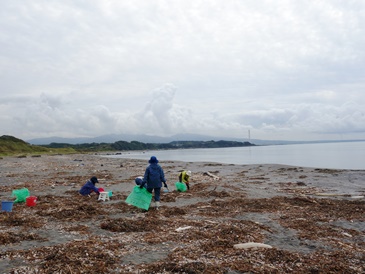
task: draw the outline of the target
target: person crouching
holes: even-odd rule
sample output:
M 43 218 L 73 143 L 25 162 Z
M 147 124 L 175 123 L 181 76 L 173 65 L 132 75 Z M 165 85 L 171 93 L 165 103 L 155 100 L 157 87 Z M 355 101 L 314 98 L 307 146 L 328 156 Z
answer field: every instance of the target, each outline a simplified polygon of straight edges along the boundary
M 186 185 L 188 190 L 190 189 L 189 182 L 190 184 L 191 172 L 190 170 L 186 171 L 185 170 L 183 171 L 179 174 L 179 182 L 187 184 Z
M 90 198 L 90 194 L 94 192 L 98 195 L 100 194 L 99 191 L 99 189 L 94 185 L 99 182 L 98 181 L 97 177 L 93 176 L 83 185 L 79 191 L 80 194 L 84 196 L 89 196 Z

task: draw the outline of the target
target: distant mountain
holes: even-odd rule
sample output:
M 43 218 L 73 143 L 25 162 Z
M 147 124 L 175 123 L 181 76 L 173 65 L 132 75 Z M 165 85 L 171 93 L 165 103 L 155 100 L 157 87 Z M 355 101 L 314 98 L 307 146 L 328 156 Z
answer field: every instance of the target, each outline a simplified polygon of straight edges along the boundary
M 49 145 L 42 145 L 50 149 L 71 148 L 81 153 L 88 152 L 115 151 L 126 151 L 137 150 L 141 151 L 150 150 L 157 150 L 180 149 L 205 148 L 214 148 L 235 147 L 239 147 L 256 146 L 248 142 L 226 141 L 223 140 L 219 141 L 211 141 L 175 141 L 168 143 L 146 143 L 135 141 L 128 142 L 126 141 L 119 141 L 112 143 L 92 143 L 76 144 L 52 143 Z
M 72 144 L 95 143 L 111 143 L 119 141 L 128 141 L 126 142 L 136 141 L 146 143 L 168 143 L 174 141 L 208 141 L 212 140 L 216 141 L 221 140 L 239 141 L 243 141 L 242 139 L 222 138 L 215 137 L 202 135 L 192 134 L 179 134 L 168 137 L 155 136 L 151 135 L 116 134 L 111 134 L 107 135 L 104 135 L 92 138 L 85 137 L 71 138 L 54 137 L 40 138 L 33 139 L 27 140 L 30 144 L 41 145 L 47 145 L 51 143 L 65 143 Z
M 365 141 L 363 140 L 333 140 L 311 141 L 298 141 L 276 140 L 262 140 L 258 139 L 238 138 L 233 138 L 213 136 L 194 134 L 178 134 L 167 137 L 156 136 L 152 135 L 121 134 L 110 134 L 91 138 L 85 137 L 71 138 L 53 137 L 43 138 L 39 138 L 27 140 L 28 143 L 35 145 L 48 145 L 52 143 L 63 143 L 77 145 L 75 144 L 96 143 L 113 143 L 119 141 L 124 141 L 128 142 L 135 141 L 146 143 L 169 143 L 175 141 L 218 141 L 222 140 L 229 141 L 245 142 L 249 142 L 256 145 L 283 145 L 292 144 L 315 143 L 343 142 L 360 141 Z

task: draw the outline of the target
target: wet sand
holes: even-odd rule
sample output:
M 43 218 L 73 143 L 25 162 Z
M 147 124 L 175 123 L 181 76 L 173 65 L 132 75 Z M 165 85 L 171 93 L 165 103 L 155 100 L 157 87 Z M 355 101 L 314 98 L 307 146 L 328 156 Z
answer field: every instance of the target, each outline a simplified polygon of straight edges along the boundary
M 162 194 L 160 210 L 150 207 L 148 212 L 129 205 L 124 202 L 134 186 L 134 178 L 143 174 L 147 165 L 148 155 L 145 161 L 102 157 L 98 155 L 65 155 L 45 156 L 39 157 L 3 157 L 0 161 L 0 193 L 2 201 L 16 199 L 10 195 L 14 189 L 27 188 L 32 196 L 37 196 L 36 206 L 30 207 L 23 203 L 15 203 L 12 212 L 0 212 L 0 258 L 0 273 L 231 273 L 360 273 L 365 271 L 365 170 L 345 170 L 319 169 L 277 165 L 235 165 L 170 161 L 159 162 L 165 172 L 170 191 Z M 77 192 L 90 176 L 97 176 L 100 182 L 97 186 L 113 193 L 110 201 L 97 201 L 96 196 L 89 198 L 81 197 Z M 193 172 L 191 188 L 188 192 L 182 193 L 175 190 L 178 173 L 183 169 L 189 169 Z M 258 243 L 266 246 L 246 249 L 236 248 L 239 243 Z

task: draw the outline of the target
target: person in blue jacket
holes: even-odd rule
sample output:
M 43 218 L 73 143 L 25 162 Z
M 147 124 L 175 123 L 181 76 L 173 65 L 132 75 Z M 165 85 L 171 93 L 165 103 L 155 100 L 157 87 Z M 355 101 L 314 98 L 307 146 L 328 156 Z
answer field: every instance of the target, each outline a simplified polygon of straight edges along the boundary
M 84 196 L 88 196 L 89 195 L 93 192 L 95 192 L 98 196 L 99 194 L 99 189 L 94 185 L 97 183 L 98 183 L 97 177 L 93 176 L 85 183 L 79 191 L 80 194 Z
M 147 185 L 147 189 L 150 193 L 154 192 L 155 208 L 156 206 L 157 210 L 160 205 L 160 194 L 162 186 L 162 182 L 167 189 L 167 187 L 166 180 L 164 174 L 164 172 L 162 168 L 158 163 L 157 157 L 153 156 L 152 156 L 149 161 L 149 166 L 146 168 L 142 183 L 140 184 L 140 188 L 143 188 L 146 183 Z

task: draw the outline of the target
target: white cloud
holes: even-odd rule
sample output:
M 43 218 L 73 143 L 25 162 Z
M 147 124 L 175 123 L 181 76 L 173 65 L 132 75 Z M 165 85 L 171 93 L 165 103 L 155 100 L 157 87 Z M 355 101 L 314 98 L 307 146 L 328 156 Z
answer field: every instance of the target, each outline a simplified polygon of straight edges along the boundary
M 363 111 L 365 103 L 364 90 L 365 3 L 359 0 L 343 2 L 325 0 L 317 1 L 178 1 L 76 1 L 48 2 L 35 0 L 27 2 L 5 1 L 0 12 L 0 127 L 4 133 L 24 138 L 47 136 L 94 136 L 111 133 L 141 133 L 168 135 L 183 132 L 241 137 L 250 129 L 257 138 L 268 139 L 319 139 L 337 138 L 340 132 L 351 138 L 365 138 Z

